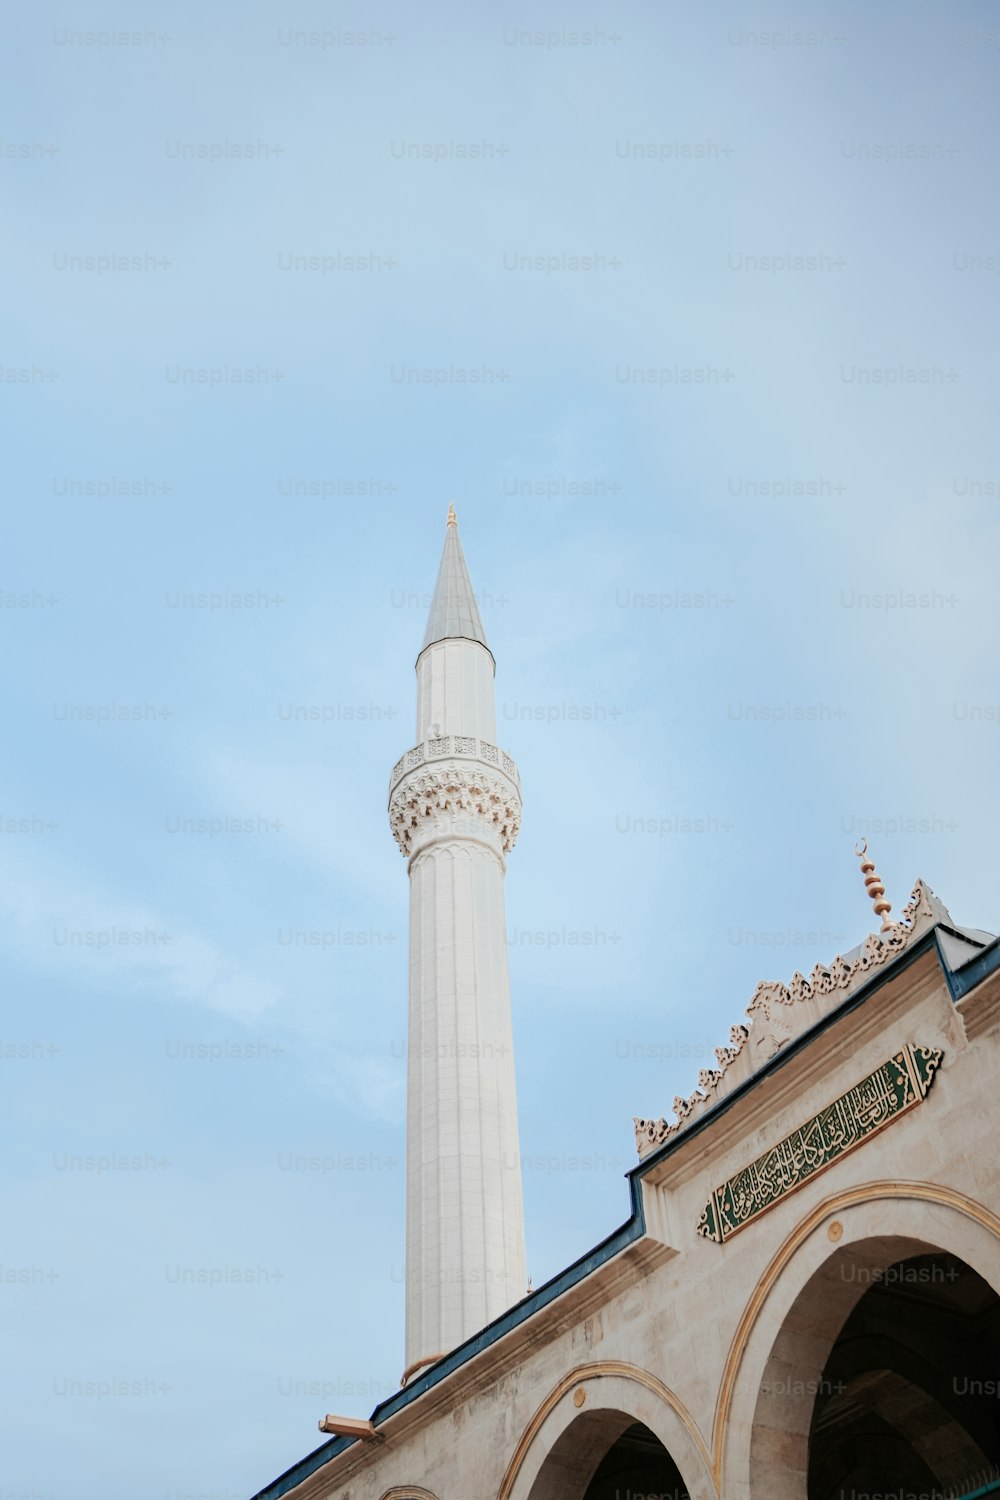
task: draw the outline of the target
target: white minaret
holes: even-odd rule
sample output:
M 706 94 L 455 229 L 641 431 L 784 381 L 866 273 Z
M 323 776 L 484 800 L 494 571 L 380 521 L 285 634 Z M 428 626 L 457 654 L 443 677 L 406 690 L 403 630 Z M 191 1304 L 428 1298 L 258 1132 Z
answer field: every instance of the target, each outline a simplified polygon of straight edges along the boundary
M 494 660 L 486 642 L 451 507 L 426 636 L 417 661 L 417 743 L 395 764 L 390 781 L 389 812 L 392 832 L 408 862 L 410 884 L 409 999 L 406 1214 L 406 1373 L 455 1347 L 521 1298 L 526 1290 L 522 1194 L 506 943 L 504 889 L 505 857 L 518 837 L 521 803 L 517 767 L 495 743 Z

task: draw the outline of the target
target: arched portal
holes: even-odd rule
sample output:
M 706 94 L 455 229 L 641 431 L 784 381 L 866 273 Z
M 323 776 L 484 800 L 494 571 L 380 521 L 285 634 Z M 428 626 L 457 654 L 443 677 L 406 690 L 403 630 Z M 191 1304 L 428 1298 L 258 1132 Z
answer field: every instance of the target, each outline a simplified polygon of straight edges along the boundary
M 1000 1469 L 1000 1305 L 997 1246 L 967 1227 L 963 1243 L 956 1234 L 950 1250 L 917 1234 L 882 1234 L 845 1243 L 816 1263 L 778 1321 L 764 1364 L 752 1422 L 749 1471 L 751 1500 L 852 1500 L 863 1494 L 969 1495 Z M 894 1208 L 899 1230 L 909 1218 L 916 1228 L 916 1204 Z M 845 1231 L 840 1222 L 829 1225 L 833 1242 Z
M 680 1472 L 662 1442 L 648 1426 L 619 1410 L 597 1408 L 580 1415 L 556 1440 L 530 1491 L 530 1500 L 621 1500 L 633 1496 L 654 1496 L 659 1500 L 692 1500 Z
M 997 1398 L 1000 1369 L 1000 1298 L 974 1270 L 953 1254 L 933 1253 L 905 1258 L 875 1274 L 842 1327 L 826 1363 L 816 1395 L 809 1440 L 808 1500 L 842 1500 L 848 1496 L 896 1489 L 964 1495 L 978 1489 L 983 1475 L 1000 1476 L 1000 1421 Z
M 653 1373 L 621 1362 L 604 1361 L 575 1367 L 548 1393 L 524 1428 L 497 1493 L 496 1500 L 638 1500 L 639 1496 L 678 1500 L 718 1500 L 708 1447 L 690 1413 L 674 1392 Z

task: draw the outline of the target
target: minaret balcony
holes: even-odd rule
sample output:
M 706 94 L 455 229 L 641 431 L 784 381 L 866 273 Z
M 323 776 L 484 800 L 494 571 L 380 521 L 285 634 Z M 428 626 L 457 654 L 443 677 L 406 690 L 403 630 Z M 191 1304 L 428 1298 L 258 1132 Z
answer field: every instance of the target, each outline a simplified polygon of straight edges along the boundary
M 488 742 L 477 738 L 457 735 L 444 735 L 430 738 L 408 750 L 396 763 L 390 776 L 389 797 L 404 776 L 417 768 L 450 758 L 475 761 L 494 770 L 502 771 L 514 784 L 520 793 L 520 777 L 514 760 L 507 752 Z
M 410 749 L 395 765 L 389 784 L 389 824 L 402 853 L 411 860 L 434 844 L 457 838 L 470 838 L 489 846 L 500 860 L 513 848 L 519 831 L 521 810 L 520 779 L 514 759 L 491 743 L 474 737 L 451 735 L 433 737 Z

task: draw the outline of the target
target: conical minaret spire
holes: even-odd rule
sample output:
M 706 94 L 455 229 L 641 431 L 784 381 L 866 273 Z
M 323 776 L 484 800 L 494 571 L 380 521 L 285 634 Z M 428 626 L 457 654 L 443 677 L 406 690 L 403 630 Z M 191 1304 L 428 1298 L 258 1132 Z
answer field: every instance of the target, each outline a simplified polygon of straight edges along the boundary
M 419 744 L 431 737 L 449 734 L 478 737 L 495 744 L 496 732 L 494 683 L 495 663 L 485 635 L 460 540 L 454 505 L 450 506 L 443 551 L 423 644 L 416 665 L 418 683 L 416 736 Z
M 449 508 L 445 543 L 422 649 L 445 639 L 470 639 L 488 647 L 460 541 L 454 505 Z
M 417 663 L 417 742 L 396 764 L 390 782 L 390 826 L 410 869 L 410 904 L 406 1253 L 406 1364 L 408 1373 L 474 1334 L 524 1295 L 526 1286 L 520 1164 L 507 961 L 504 897 L 505 862 L 519 830 L 521 803 L 517 765 L 495 742 L 494 667 L 463 555 L 452 506 L 426 636 Z

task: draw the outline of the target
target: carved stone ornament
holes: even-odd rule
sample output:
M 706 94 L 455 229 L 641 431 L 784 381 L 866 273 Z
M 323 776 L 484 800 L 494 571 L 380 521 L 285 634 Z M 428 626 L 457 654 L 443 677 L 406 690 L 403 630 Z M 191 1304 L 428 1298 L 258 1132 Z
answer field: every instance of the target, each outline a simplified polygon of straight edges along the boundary
M 645 1156 L 685 1128 L 692 1119 L 763 1065 L 791 1040 L 829 1012 L 873 970 L 886 964 L 934 922 L 930 891 L 919 879 L 899 920 L 879 934 L 870 934 L 858 954 L 849 960 L 838 955 L 829 966 L 817 964 L 808 979 L 797 971 L 788 985 L 769 980 L 759 983 L 747 1010 L 747 1022 L 731 1028 L 729 1046 L 716 1049 L 717 1068 L 700 1070 L 697 1089 L 688 1097 L 674 1099 L 674 1121 L 634 1118 L 635 1138 L 640 1157 Z
M 482 821 L 483 832 L 498 840 L 505 855 L 513 849 L 520 829 L 521 803 L 516 787 L 504 776 L 479 765 L 449 761 L 422 768 L 404 776 L 395 787 L 389 803 L 390 827 L 403 856 L 410 857 L 414 839 L 423 824 L 449 815 Z

